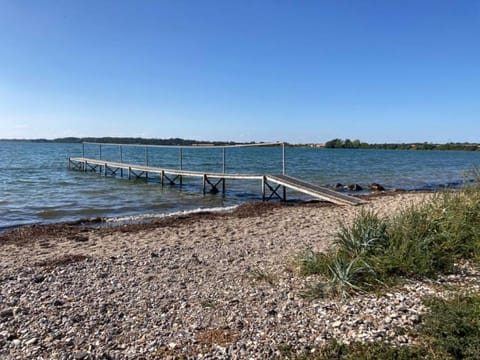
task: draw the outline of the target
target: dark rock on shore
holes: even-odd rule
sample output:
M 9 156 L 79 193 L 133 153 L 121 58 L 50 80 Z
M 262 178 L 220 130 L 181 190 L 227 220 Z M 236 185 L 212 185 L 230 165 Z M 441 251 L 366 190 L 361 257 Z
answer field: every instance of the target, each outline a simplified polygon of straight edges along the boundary
M 372 183 L 370 186 L 370 190 L 377 191 L 383 191 L 386 189 L 383 186 L 377 183 Z
M 362 186 L 361 186 L 358 184 L 351 184 L 347 186 L 347 189 L 351 191 L 361 191 L 363 190 Z

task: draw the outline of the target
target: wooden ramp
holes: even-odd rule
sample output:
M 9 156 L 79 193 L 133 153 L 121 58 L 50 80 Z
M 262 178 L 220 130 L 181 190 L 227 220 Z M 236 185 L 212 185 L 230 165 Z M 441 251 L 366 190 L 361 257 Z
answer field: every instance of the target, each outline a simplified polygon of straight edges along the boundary
M 284 175 L 266 175 L 265 177 L 267 182 L 272 182 L 285 187 L 308 195 L 340 205 L 351 205 L 356 206 L 365 203 L 364 201 L 358 198 L 344 194 L 338 192 L 327 188 L 312 184 L 290 176 Z

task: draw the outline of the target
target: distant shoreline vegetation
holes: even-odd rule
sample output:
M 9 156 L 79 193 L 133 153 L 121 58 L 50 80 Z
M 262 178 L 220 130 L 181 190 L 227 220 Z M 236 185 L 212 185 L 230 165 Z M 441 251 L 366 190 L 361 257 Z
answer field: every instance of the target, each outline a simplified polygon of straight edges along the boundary
M 170 146 L 211 145 L 226 145 L 249 144 L 253 144 L 256 142 L 245 143 L 213 141 L 201 141 L 177 138 L 161 139 L 150 138 L 132 137 L 84 137 L 80 138 L 74 137 L 63 137 L 65 138 L 47 139 L 0 139 L 0 141 L 32 142 L 37 143 L 74 143 L 91 142 L 109 144 L 107 143 L 139 145 L 137 144 L 146 145 L 165 145 Z
M 372 144 L 366 143 L 359 140 L 341 139 L 336 138 L 325 143 L 323 147 L 325 148 L 348 149 L 370 149 L 413 150 L 452 150 L 475 151 L 480 151 L 480 144 L 464 143 L 457 143 L 435 144 L 426 142 L 422 143 L 394 143 Z
M 453 143 L 437 144 L 425 142 L 421 143 L 378 143 L 370 144 L 359 140 L 341 139 L 337 138 L 328 141 L 323 144 L 292 144 L 286 143 L 286 145 L 294 147 L 326 148 L 331 149 L 376 149 L 399 150 L 451 150 L 474 151 L 480 151 L 480 143 Z M 41 143 L 77 143 L 88 142 L 126 144 L 159 145 L 177 146 L 206 145 L 215 145 L 219 146 L 226 145 L 255 144 L 261 144 L 264 142 L 239 142 L 229 141 L 225 142 L 221 141 L 202 141 L 178 138 L 160 139 L 152 138 L 130 137 L 63 137 L 65 138 L 47 139 L 0 139 L 0 141 L 9 141 Z

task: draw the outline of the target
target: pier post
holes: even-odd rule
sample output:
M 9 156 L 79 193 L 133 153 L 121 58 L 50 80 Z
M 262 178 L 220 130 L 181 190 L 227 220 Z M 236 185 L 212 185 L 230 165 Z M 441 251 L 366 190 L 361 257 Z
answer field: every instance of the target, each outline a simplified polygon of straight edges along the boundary
M 225 174 L 226 168 L 226 147 L 223 147 L 222 171 L 224 175 Z M 223 178 L 222 181 L 222 194 L 225 194 L 225 178 Z
M 163 169 L 161 172 L 161 185 L 163 189 L 164 186 L 164 182 L 165 172 Z
M 82 141 L 82 157 L 85 158 L 85 145 Z
M 100 143 L 99 148 L 99 158 L 101 161 L 102 157 L 102 146 Z
M 223 147 L 223 151 L 222 168 L 222 172 L 225 173 L 226 167 L 226 149 L 227 148 Z
M 285 142 L 283 142 L 282 145 L 282 174 L 285 175 L 286 173 L 286 164 L 285 147 Z M 286 201 L 287 199 L 286 196 L 286 188 L 287 187 L 283 186 L 283 201 L 287 202 Z
M 123 163 L 123 152 L 122 145 L 119 145 L 120 157 L 120 162 Z M 123 168 L 121 168 L 120 171 L 121 176 L 123 179 Z
M 206 193 L 206 174 L 203 174 L 203 185 L 202 187 L 203 191 L 203 195 L 207 194 Z
M 182 170 L 183 164 L 183 150 L 181 146 L 179 149 L 179 169 Z M 183 183 L 183 180 L 182 175 L 179 175 L 179 183 L 181 187 Z
M 128 167 L 128 180 L 131 180 L 131 167 Z
M 148 145 L 145 145 L 145 165 L 148 166 Z M 147 181 L 148 179 L 148 171 L 146 171 L 145 174 Z
M 105 161 L 104 166 L 104 175 L 106 178 L 107 174 L 107 164 Z
M 264 175 L 262 178 L 262 201 L 265 201 L 266 197 L 266 179 Z
M 68 158 L 68 168 L 70 171 L 71 167 L 71 160 L 72 159 Z

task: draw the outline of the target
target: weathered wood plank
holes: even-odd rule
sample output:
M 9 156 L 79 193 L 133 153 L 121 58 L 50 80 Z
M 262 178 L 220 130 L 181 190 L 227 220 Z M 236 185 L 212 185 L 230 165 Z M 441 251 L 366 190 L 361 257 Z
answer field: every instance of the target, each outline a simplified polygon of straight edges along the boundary
M 266 175 L 266 180 L 272 182 L 273 182 L 299 192 L 318 198 L 341 205 L 359 205 L 365 203 L 363 200 L 355 197 L 344 194 L 338 192 L 321 186 L 315 185 L 287 175 Z

